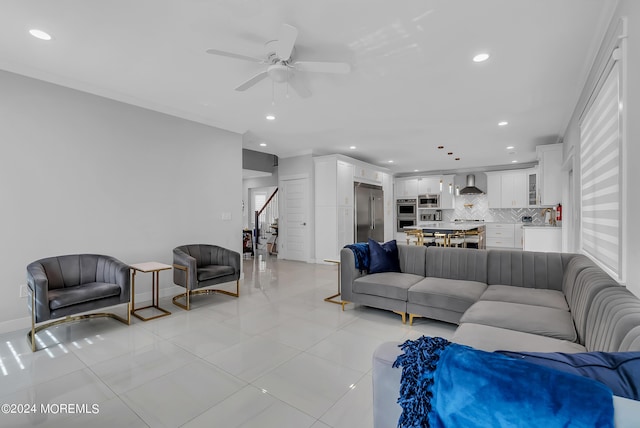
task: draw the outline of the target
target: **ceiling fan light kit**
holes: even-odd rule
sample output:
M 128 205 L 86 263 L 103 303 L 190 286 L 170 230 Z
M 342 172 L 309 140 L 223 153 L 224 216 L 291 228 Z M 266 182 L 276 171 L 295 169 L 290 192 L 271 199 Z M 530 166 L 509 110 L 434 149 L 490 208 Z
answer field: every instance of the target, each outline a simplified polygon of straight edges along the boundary
M 311 91 L 295 76 L 298 72 L 345 74 L 351 72 L 351 67 L 348 63 L 334 62 L 304 61 L 297 61 L 293 59 L 295 55 L 295 45 L 299 31 L 291 25 L 283 24 L 280 29 L 277 40 L 272 40 L 265 43 L 266 57 L 262 59 L 216 49 L 207 49 L 207 53 L 215 55 L 228 57 L 268 65 L 266 69 L 255 75 L 235 88 L 236 91 L 244 91 L 252 87 L 268 76 L 274 83 L 287 83 L 300 96 L 304 98 L 311 96 Z

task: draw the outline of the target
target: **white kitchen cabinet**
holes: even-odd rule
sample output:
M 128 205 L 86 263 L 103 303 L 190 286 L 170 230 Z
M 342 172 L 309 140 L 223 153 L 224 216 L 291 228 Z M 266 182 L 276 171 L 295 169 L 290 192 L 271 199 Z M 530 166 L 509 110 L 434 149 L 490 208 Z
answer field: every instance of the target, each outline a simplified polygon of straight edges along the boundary
M 502 208 L 502 174 L 498 172 L 486 172 L 487 180 L 487 189 L 486 193 L 489 208 Z
M 525 171 L 519 170 L 517 171 L 503 171 L 487 172 L 487 196 L 489 208 L 519 208 L 528 207 L 528 175 Z
M 336 184 L 337 192 L 337 205 L 346 206 L 353 206 L 354 202 L 354 165 L 348 163 L 343 161 L 337 161 L 337 180 Z
M 340 249 L 346 245 L 354 242 L 354 181 L 360 181 L 383 186 L 385 209 L 384 213 L 385 223 L 385 240 L 391 239 L 394 230 L 393 217 L 393 199 L 390 175 L 380 170 L 376 170 L 374 166 L 340 155 L 314 157 L 315 241 L 315 257 L 319 262 L 325 259 L 339 259 Z
M 392 239 L 395 229 L 396 231 L 395 216 L 395 201 L 393 193 L 393 176 L 388 173 L 383 173 L 382 182 L 384 197 L 384 216 L 385 220 L 384 227 L 384 233 L 385 241 Z
M 527 251 L 554 252 L 562 252 L 562 227 L 544 226 L 525 226 L 523 229 L 523 248 Z
M 428 177 L 423 177 L 418 179 L 418 195 L 435 194 L 440 194 L 440 176 L 430 176 Z
M 417 198 L 418 194 L 418 178 L 411 178 L 409 179 L 396 179 L 395 186 L 395 199 L 412 198 Z
M 515 224 L 514 227 L 514 248 L 519 249 L 523 249 L 523 225 L 521 224 Z
M 446 175 L 441 177 L 443 185 L 440 202 L 441 209 L 455 209 L 455 188 L 454 181 L 455 175 Z
M 382 184 L 382 172 L 375 170 L 375 169 L 359 165 L 355 167 L 354 175 L 353 177 L 358 181 L 374 184 Z
M 539 165 L 538 164 L 540 176 L 538 180 L 539 184 L 539 197 L 540 205 L 545 206 L 554 206 L 561 202 L 562 196 L 561 174 L 562 162 L 562 144 L 552 144 L 540 146 L 536 148 Z
M 534 168 L 526 170 L 527 178 L 528 202 L 528 206 L 531 208 L 538 207 L 540 203 L 539 200 L 539 196 L 538 192 L 539 188 L 539 184 L 538 180 L 539 176 L 537 169 Z
M 502 178 L 502 198 L 503 208 L 519 208 L 528 206 L 528 196 L 527 185 L 528 175 L 523 172 L 520 171 L 516 172 L 505 173 Z
M 506 223 L 487 223 L 485 227 L 486 239 L 486 248 L 515 248 L 514 242 L 515 230 L 515 225 Z

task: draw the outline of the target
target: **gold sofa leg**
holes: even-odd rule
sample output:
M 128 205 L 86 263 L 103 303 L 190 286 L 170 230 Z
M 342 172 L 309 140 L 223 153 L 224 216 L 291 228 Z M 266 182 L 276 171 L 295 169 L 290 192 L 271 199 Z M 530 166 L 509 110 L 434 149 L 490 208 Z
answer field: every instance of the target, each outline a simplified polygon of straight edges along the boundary
M 395 313 L 401 315 L 402 319 L 402 323 L 405 324 L 406 324 L 406 314 L 405 312 L 393 311 Z
M 412 326 L 414 318 L 421 318 L 422 316 L 415 314 L 409 314 L 409 325 Z

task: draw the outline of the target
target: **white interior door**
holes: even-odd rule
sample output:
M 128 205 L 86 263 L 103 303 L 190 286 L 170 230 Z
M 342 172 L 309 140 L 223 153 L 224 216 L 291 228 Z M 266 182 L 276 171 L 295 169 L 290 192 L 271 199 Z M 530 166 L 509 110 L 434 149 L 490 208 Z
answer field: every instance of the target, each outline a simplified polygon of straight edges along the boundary
M 284 200 L 283 207 L 284 214 L 281 219 L 280 232 L 281 245 L 279 253 L 282 257 L 291 260 L 308 261 L 309 248 L 308 199 L 308 179 L 306 178 L 283 180 Z

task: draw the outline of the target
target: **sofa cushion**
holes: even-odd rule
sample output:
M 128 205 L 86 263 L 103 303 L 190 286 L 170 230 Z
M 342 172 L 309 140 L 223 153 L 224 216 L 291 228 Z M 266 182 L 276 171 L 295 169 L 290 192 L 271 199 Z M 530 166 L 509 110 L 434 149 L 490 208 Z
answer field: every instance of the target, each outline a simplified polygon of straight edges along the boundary
M 121 287 L 117 284 L 97 282 L 94 282 L 80 285 L 49 290 L 49 306 L 52 311 L 62 308 L 78 304 L 109 297 L 118 296 L 121 292 Z
M 568 311 L 569 307 L 563 293 L 556 290 L 536 289 L 510 286 L 506 285 L 490 285 L 480 298 L 480 300 L 497 301 L 516 303 L 554 308 Z
M 528 352 L 563 352 L 567 353 L 586 352 L 586 348 L 580 344 L 554 338 L 497 327 L 479 324 L 469 323 L 463 323 L 457 329 L 452 338 L 453 342 L 463 344 L 487 351 L 506 350 Z
M 400 272 L 400 268 L 398 252 L 396 241 L 392 240 L 381 245 L 377 242 L 371 239 L 368 240 L 370 255 L 369 274 L 388 272 Z
M 423 246 L 411 245 L 397 244 L 401 272 L 415 274 L 424 277 L 426 276 L 426 253 L 427 247 Z
M 484 283 L 472 281 L 438 278 L 427 277 L 423 279 L 409 289 L 408 296 L 408 302 L 431 307 L 443 308 L 461 313 L 465 311 L 478 300 L 487 287 Z
M 360 277 L 353 281 L 353 291 L 357 293 L 372 295 L 405 301 L 407 301 L 407 290 L 424 278 L 420 276 L 411 274 L 392 272 L 371 274 Z
M 577 338 L 576 332 L 570 312 L 559 309 L 505 302 L 483 301 L 478 301 L 467 310 L 461 319 L 461 323 L 471 323 L 482 324 L 555 338 L 574 342 Z
M 599 352 L 567 354 L 563 353 L 543 353 L 535 352 L 531 353 L 506 351 L 500 351 L 501 354 L 539 365 L 596 380 L 608 386 L 615 395 L 635 400 L 640 400 L 640 352 L 615 352 L 611 353 Z
M 426 276 L 449 279 L 473 281 L 487 283 L 487 251 L 483 250 L 431 246 L 427 248 Z
M 197 277 L 198 281 L 205 281 L 226 276 L 229 275 L 233 275 L 235 272 L 234 268 L 230 266 L 220 265 L 208 265 L 197 268 Z
M 487 263 L 487 283 L 491 285 L 496 284 L 532 288 L 561 290 L 563 285 L 564 269 L 575 255 L 567 253 L 552 253 L 515 250 L 488 250 Z

